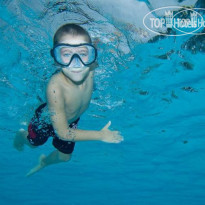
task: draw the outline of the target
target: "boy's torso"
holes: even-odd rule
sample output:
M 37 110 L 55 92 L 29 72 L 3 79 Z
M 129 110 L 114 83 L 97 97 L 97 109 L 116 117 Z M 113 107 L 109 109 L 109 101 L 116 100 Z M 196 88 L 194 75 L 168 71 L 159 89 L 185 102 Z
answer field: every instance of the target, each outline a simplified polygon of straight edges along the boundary
M 90 103 L 92 93 L 93 89 L 93 73 L 90 73 L 90 74 L 81 85 L 70 85 L 66 83 L 63 74 L 60 72 L 52 77 L 52 82 L 56 83 L 59 87 L 62 92 L 61 100 L 63 100 L 66 116 L 68 123 L 71 123 L 79 118 L 88 107 Z

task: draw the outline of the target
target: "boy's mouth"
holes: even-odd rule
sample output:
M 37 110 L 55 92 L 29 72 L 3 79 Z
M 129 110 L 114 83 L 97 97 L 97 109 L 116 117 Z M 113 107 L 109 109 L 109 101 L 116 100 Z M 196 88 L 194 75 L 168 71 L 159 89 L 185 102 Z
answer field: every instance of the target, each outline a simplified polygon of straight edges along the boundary
M 81 73 L 88 67 L 80 67 L 76 68 L 72 67 L 70 68 L 70 72 L 75 73 L 76 74 Z
M 80 73 L 84 70 L 71 70 L 71 72 L 76 73 Z

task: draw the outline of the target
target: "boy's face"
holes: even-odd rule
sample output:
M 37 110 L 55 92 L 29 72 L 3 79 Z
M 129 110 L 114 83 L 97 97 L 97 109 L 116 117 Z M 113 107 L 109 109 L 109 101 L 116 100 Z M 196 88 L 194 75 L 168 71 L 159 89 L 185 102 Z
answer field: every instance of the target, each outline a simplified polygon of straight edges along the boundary
M 65 76 L 74 82 L 81 82 L 86 78 L 90 71 L 90 68 L 86 66 L 84 66 L 80 60 L 76 58 L 74 58 L 69 66 L 65 66 L 62 68 L 62 72 L 63 72 Z M 85 37 L 81 35 L 75 36 L 68 34 L 64 34 L 60 39 L 58 43 L 63 43 L 72 45 L 76 45 L 86 43 L 88 43 Z M 76 51 L 76 49 L 79 49 L 79 48 L 74 47 L 66 50 L 62 50 L 62 59 L 63 59 L 65 55 L 65 61 L 67 56 L 72 52 L 76 52 Z M 80 50 L 81 51 L 77 51 L 77 52 L 82 52 L 84 56 L 86 52 L 86 48 L 80 48 Z

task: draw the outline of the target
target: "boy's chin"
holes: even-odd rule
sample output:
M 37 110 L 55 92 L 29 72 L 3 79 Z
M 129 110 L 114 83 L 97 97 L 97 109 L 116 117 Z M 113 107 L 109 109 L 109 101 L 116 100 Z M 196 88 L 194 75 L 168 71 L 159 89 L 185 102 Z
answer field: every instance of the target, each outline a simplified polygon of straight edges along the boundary
M 69 79 L 75 83 L 80 83 L 80 82 L 84 81 L 85 77 L 78 77 L 70 76 Z

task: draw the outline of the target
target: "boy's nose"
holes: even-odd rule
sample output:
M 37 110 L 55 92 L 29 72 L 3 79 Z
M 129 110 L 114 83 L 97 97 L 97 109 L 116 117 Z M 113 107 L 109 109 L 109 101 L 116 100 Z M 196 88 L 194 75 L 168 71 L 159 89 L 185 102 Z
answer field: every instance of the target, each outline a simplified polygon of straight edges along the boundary
M 74 67 L 75 68 L 79 67 L 83 67 L 83 65 L 79 58 L 80 57 L 75 56 L 77 57 L 74 57 L 69 67 Z

